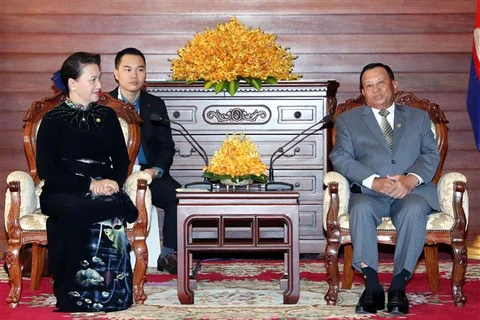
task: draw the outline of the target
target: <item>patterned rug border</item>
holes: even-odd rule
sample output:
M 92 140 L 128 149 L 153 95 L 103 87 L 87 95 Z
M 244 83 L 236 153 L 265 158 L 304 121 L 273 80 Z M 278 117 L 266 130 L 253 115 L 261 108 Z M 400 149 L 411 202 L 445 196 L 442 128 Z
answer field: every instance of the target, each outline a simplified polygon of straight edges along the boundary
M 84 313 L 62 314 L 66 317 L 54 319 L 137 320 L 208 320 L 212 319 L 245 320 L 287 320 L 302 319 L 306 320 L 357 319 L 389 319 L 394 317 L 382 311 L 375 315 L 359 315 L 354 313 L 354 307 L 363 289 L 361 275 L 356 275 L 352 290 L 340 290 L 340 302 L 335 306 L 327 306 L 323 298 L 327 288 L 324 262 L 320 260 L 301 260 L 301 283 L 300 302 L 295 305 L 282 305 L 282 293 L 276 281 L 283 272 L 284 262 L 279 260 L 263 260 L 229 259 L 227 260 L 204 260 L 198 279 L 198 287 L 195 291 L 195 305 L 180 305 L 176 295 L 176 277 L 149 268 L 145 288 L 148 298 L 145 305 L 134 305 L 130 309 L 119 312 L 105 313 Z M 428 307 L 444 305 L 440 309 L 453 308 L 449 282 L 452 264 L 449 260 L 441 260 L 439 264 L 442 291 L 436 295 L 429 293 L 423 261 L 419 263 L 415 271 L 414 281 L 415 289 L 408 295 L 412 305 L 411 314 L 403 318 L 415 318 L 422 319 L 429 314 Z M 22 296 L 21 305 L 30 308 L 45 308 L 45 311 L 54 309 L 55 299 L 48 284 L 43 283 L 44 292 L 37 292 Z M 480 260 L 468 260 L 466 284 L 480 279 Z M 392 261 L 382 261 L 379 270 L 381 281 L 386 284 L 391 277 Z M 0 274 L 0 281 L 6 285 L 7 279 L 2 267 Z M 474 307 L 475 301 L 470 292 L 469 299 L 469 307 Z M 260 299 L 262 304 L 256 304 L 256 299 Z M 478 314 L 480 310 L 476 310 L 472 315 Z

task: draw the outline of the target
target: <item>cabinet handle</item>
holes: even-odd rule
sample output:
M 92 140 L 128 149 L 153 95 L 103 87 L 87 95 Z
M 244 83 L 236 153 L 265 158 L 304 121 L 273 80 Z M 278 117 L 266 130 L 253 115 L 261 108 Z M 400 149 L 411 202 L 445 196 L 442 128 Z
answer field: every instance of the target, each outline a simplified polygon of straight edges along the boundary
M 293 150 L 293 154 L 285 154 L 282 156 L 289 157 L 293 157 L 298 153 L 299 153 L 301 149 L 298 147 L 297 147 Z
M 174 148 L 175 154 L 176 154 L 181 157 L 183 158 L 187 158 L 192 156 L 195 152 L 196 154 L 196 150 L 193 148 L 190 149 L 190 153 L 188 154 L 181 154 L 180 149 L 177 147 Z
M 180 118 L 180 112 L 178 111 L 174 111 L 172 114 L 173 118 L 178 119 Z

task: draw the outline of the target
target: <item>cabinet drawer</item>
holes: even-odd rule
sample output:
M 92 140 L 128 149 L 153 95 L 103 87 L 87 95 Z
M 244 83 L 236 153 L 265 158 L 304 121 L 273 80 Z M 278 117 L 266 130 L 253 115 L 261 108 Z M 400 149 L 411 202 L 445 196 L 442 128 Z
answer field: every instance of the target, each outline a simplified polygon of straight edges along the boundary
M 323 99 L 301 100 L 253 100 L 241 100 L 233 98 L 213 101 L 201 100 L 194 101 L 182 99 L 172 100 L 165 100 L 170 120 L 180 123 L 191 133 L 202 134 L 218 134 L 222 135 L 231 131 L 246 131 L 250 133 L 266 132 L 273 133 L 298 133 L 322 119 L 324 114 L 325 105 Z M 173 128 L 179 124 L 172 124 Z
M 300 201 L 299 212 L 299 233 L 301 239 L 325 239 L 323 227 L 323 217 L 322 204 L 315 204 L 303 205 Z
M 291 184 L 295 187 L 293 188 L 300 193 L 300 199 L 301 203 L 306 201 L 311 202 L 318 203 L 323 202 L 323 170 L 275 170 L 274 173 L 275 181 L 280 182 L 286 182 Z
M 318 169 L 323 168 L 324 162 L 323 135 L 313 135 L 308 137 L 275 161 L 274 167 L 279 169 L 284 168 L 314 168 Z M 174 135 L 176 151 L 172 168 L 175 169 L 203 169 L 205 163 L 183 136 L 179 135 Z M 249 135 L 248 136 L 256 145 L 264 163 L 268 166 L 271 155 L 287 141 L 293 138 L 294 135 Z M 213 156 L 214 152 L 220 149 L 221 145 L 227 134 L 232 134 L 233 130 L 223 135 L 196 135 L 195 139 L 205 150 L 210 160 Z M 240 130 L 238 134 L 243 133 Z

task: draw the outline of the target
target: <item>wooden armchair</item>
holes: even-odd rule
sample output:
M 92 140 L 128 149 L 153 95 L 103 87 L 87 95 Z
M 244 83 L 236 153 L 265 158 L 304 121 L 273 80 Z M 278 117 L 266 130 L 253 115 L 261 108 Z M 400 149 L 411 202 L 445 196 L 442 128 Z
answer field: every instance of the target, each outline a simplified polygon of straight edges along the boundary
M 19 254 L 21 247 L 27 244 L 32 244 L 32 264 L 30 288 L 34 290 L 38 289 L 42 274 L 47 243 L 46 224 L 47 216 L 41 213 L 39 202 L 39 197 L 43 183 L 38 177 L 36 169 L 36 134 L 44 114 L 65 99 L 64 95 L 60 93 L 33 103 L 24 118 L 25 123 L 24 134 L 24 145 L 30 172 L 16 171 L 9 174 L 7 178 L 8 185 L 5 204 L 5 225 L 8 236 L 8 249 L 6 255 L 6 261 L 9 271 L 10 292 L 6 300 L 11 307 L 17 307 L 20 299 L 22 284 L 21 268 L 19 258 Z M 146 277 L 148 253 L 145 241 L 147 230 L 148 218 L 151 208 L 151 194 L 148 185 L 151 181 L 150 176 L 142 171 L 131 174 L 140 143 L 140 127 L 141 119 L 132 106 L 103 93 L 100 98 L 100 104 L 108 106 L 115 110 L 119 118 L 130 158 L 129 175 L 124 187 L 138 209 L 139 215 L 136 222 L 127 226 L 127 236 L 135 251 L 136 259 L 133 275 L 133 293 L 135 302 L 142 304 L 146 299 L 143 287 Z
M 466 188 L 466 179 L 464 175 L 452 172 L 441 175 L 448 146 L 447 120 L 438 105 L 427 100 L 422 100 L 407 92 L 398 92 L 395 98 L 395 102 L 426 110 L 429 114 L 432 124 L 432 130 L 436 138 L 441 160 L 436 172 L 434 180 L 438 188 L 441 212 L 429 214 L 424 252 L 426 271 L 431 291 L 438 292 L 440 287 L 438 261 L 438 244 L 443 243 L 451 246 L 454 260 L 451 278 L 452 295 L 455 305 L 463 306 L 466 301 L 462 288 L 464 283 L 467 259 L 465 238 L 468 221 L 468 194 Z M 324 192 L 324 227 L 327 237 L 327 244 L 325 252 L 325 258 L 329 288 L 325 298 L 328 304 L 336 304 L 338 296 L 339 284 L 338 252 L 341 245 L 344 245 L 344 264 L 342 289 L 351 289 L 355 270 L 351 267 L 353 252 L 349 230 L 349 222 L 348 203 L 350 195 L 349 184 L 345 177 L 336 172 L 332 171 L 326 174 L 324 178 L 324 184 L 326 188 Z M 390 218 L 385 218 L 382 223 L 377 229 L 377 239 L 378 243 L 394 245 L 396 241 L 396 232 Z M 331 112 L 334 118 L 343 112 L 359 106 L 365 105 L 365 98 L 361 95 L 355 99 L 350 99 Z M 330 146 L 334 146 L 336 133 L 332 128 L 330 135 Z

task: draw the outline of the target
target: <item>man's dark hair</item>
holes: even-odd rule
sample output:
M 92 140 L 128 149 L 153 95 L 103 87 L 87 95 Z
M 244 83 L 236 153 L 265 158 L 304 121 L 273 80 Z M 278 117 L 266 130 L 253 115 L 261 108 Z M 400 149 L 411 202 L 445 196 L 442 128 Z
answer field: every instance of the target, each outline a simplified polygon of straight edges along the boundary
M 136 55 L 142 57 L 143 60 L 146 65 L 146 60 L 144 55 L 139 49 L 131 47 L 130 47 L 122 50 L 117 53 L 115 59 L 114 64 L 115 62 L 115 66 L 116 70 L 119 66 L 121 60 L 124 55 Z
M 382 63 L 372 63 L 365 65 L 361 72 L 359 80 L 360 80 L 360 92 L 363 88 L 362 79 L 364 73 L 369 70 L 377 67 L 381 67 L 385 69 L 391 80 L 395 80 L 395 78 L 394 74 L 392 70 L 389 66 Z
M 83 69 L 86 65 L 91 64 L 97 64 L 100 68 L 101 59 L 100 55 L 92 53 L 84 52 L 76 52 L 68 57 L 63 63 L 60 71 L 61 79 L 68 93 L 68 79 L 71 78 L 76 80 L 82 75 Z

